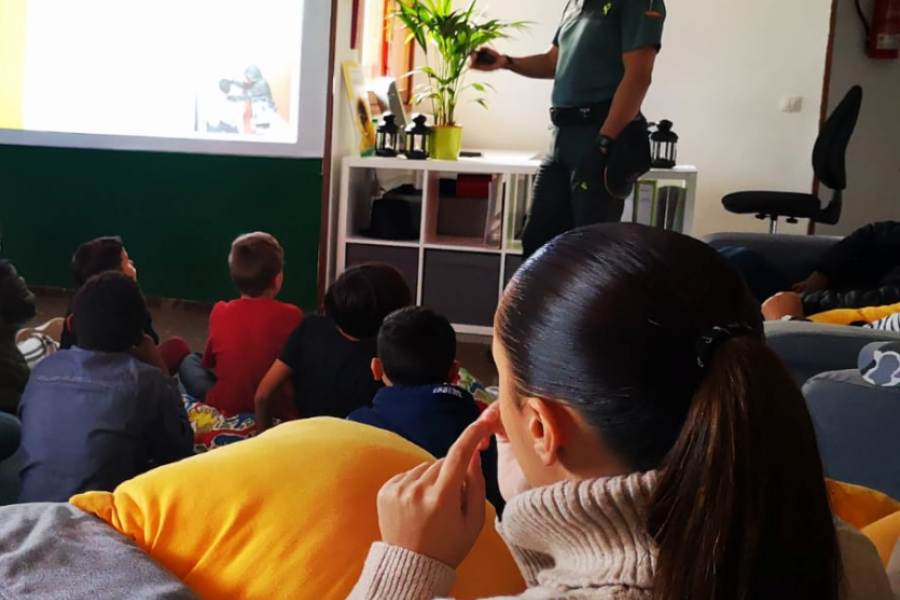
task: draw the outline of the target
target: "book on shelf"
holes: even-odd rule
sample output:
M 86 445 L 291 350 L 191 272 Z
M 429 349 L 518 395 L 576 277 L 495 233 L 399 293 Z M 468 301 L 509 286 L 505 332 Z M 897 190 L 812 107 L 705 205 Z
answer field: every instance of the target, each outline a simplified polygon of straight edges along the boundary
M 633 207 L 633 222 L 646 225 L 655 225 L 657 189 L 657 182 L 654 180 L 641 180 L 637 182 L 634 194 Z
M 658 187 L 657 194 L 657 207 L 655 212 L 657 220 L 656 226 L 671 230 L 682 232 L 683 227 L 685 203 L 686 199 L 685 189 L 681 186 L 669 185 Z
M 342 62 L 345 85 L 348 101 L 348 105 L 354 125 L 354 130 L 358 146 L 359 155 L 363 157 L 373 156 L 375 152 L 376 138 L 369 98 L 369 93 L 365 78 L 358 64 L 351 61 Z
M 503 228 L 503 217 L 504 207 L 503 190 L 504 186 L 497 176 L 491 178 L 488 188 L 487 207 L 484 229 L 484 246 L 492 248 L 500 248 Z
M 509 178 L 507 194 L 509 205 L 506 227 L 506 249 L 516 251 L 522 250 L 522 235 L 529 208 L 533 185 L 533 175 L 514 175 Z

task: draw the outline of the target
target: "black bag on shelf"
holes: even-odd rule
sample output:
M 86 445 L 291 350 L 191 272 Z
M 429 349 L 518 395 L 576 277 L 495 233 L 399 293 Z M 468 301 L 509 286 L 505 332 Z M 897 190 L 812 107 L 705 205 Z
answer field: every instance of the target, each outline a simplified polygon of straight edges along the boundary
M 419 233 L 411 202 L 408 198 L 414 194 L 421 198 L 421 192 L 408 185 L 405 185 L 385 193 L 381 198 L 375 199 L 372 204 L 369 228 L 361 232 L 364 236 L 378 239 L 400 241 L 418 239 Z

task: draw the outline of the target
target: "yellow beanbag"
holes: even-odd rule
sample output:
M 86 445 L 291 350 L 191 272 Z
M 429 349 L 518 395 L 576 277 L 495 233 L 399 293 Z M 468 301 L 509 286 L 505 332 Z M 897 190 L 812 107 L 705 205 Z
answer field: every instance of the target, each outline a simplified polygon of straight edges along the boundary
M 892 552 L 900 539 L 900 512 L 897 512 L 882 519 L 863 528 L 861 532 L 872 541 L 876 548 L 883 563 L 886 567 L 890 560 Z
M 371 544 L 380 538 L 377 520 L 376 495 L 384 481 L 433 457 L 394 434 L 363 425 L 335 419 L 309 419 L 283 424 L 254 439 L 244 441 L 155 470 L 121 484 L 113 493 L 95 492 L 74 496 L 70 503 L 101 518 L 132 539 L 206 600 L 344 600 L 357 580 Z M 474 549 L 459 570 L 453 596 L 462 600 L 521 593 L 526 588 L 512 557 L 493 527 L 494 511 L 489 507 L 486 526 Z
M 839 482 L 832 480 L 826 480 L 833 513 L 852 527 L 859 530 L 887 516 L 900 511 L 900 502 L 881 492 L 857 485 Z

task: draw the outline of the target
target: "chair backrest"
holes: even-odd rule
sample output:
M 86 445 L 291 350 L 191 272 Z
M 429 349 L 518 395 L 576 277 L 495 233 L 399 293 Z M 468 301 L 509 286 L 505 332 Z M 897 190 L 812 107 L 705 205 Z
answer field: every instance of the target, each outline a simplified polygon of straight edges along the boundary
M 846 168 L 845 163 L 846 151 L 856 125 L 861 106 L 863 94 L 862 88 L 857 85 L 852 87 L 831 114 L 822 127 L 815 144 L 813 152 L 813 166 L 816 177 L 830 189 L 840 191 L 846 189 Z

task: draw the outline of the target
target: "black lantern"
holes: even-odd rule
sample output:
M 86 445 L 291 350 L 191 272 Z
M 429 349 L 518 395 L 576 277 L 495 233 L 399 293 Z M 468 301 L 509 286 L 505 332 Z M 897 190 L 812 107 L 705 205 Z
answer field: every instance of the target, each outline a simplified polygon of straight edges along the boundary
M 394 157 L 398 155 L 399 129 L 395 117 L 390 111 L 383 114 L 381 123 L 376 130 L 376 147 L 375 152 L 377 156 L 386 157 Z
M 405 154 L 408 159 L 421 160 L 427 159 L 429 155 L 428 150 L 428 139 L 432 129 L 426 125 L 427 116 L 420 114 L 415 114 L 412 119 L 413 123 L 408 126 L 405 131 L 406 135 L 405 140 Z
M 668 120 L 662 120 L 656 126 L 656 130 L 650 135 L 651 143 L 652 168 L 669 169 L 674 168 L 677 163 L 677 144 L 679 137 L 672 129 L 673 123 Z

